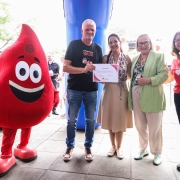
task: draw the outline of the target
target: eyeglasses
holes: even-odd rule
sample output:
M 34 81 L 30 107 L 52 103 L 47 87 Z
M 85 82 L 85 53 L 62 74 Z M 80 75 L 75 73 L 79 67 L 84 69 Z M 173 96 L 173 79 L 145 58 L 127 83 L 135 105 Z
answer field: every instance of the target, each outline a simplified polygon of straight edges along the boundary
M 118 40 L 113 40 L 115 41 L 110 41 L 108 44 L 110 45 L 114 43 L 115 44 L 119 42 Z
M 175 39 L 175 41 L 174 39 L 175 43 L 179 43 L 180 41 L 180 39 Z
M 145 41 L 143 42 L 138 42 L 138 46 L 142 47 L 143 45 L 146 46 L 147 46 L 151 43 L 149 41 Z

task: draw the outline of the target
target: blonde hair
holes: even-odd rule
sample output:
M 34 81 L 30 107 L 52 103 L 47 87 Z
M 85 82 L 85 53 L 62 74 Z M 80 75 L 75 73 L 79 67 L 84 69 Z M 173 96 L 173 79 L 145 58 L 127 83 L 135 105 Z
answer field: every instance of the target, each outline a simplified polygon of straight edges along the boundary
M 142 36 L 147 36 L 149 38 L 150 44 L 150 50 L 153 50 L 153 47 L 152 42 L 148 34 L 142 34 L 138 36 L 136 43 L 136 49 L 138 52 L 138 39 Z

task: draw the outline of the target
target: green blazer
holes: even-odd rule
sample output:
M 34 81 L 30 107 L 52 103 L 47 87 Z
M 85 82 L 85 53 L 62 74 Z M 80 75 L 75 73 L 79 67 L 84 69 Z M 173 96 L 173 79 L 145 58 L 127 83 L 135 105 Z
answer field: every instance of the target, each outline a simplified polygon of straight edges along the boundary
M 146 63 L 144 68 L 144 72 L 143 77 L 147 78 L 151 78 L 151 84 L 149 84 L 142 86 L 140 97 L 140 107 L 143 112 L 158 112 L 166 109 L 166 101 L 164 92 L 163 88 L 163 84 L 166 80 L 168 77 L 168 71 L 165 64 L 164 58 L 164 54 L 158 53 L 151 50 L 148 55 Z M 130 87 L 128 99 L 128 104 L 129 110 L 133 110 L 132 103 L 132 84 L 130 84 Z M 131 75 L 131 79 L 132 79 L 134 67 L 139 57 L 139 55 L 132 59 Z

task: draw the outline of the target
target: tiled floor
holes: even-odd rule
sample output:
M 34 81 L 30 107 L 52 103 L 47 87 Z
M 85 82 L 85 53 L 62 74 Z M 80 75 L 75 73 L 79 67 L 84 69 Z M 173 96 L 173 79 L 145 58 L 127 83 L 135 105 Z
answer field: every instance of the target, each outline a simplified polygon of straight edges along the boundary
M 170 101 L 167 97 L 167 109 L 164 113 L 163 132 L 163 140 L 164 144 L 162 157 L 164 162 L 159 166 L 154 166 L 152 162 L 153 160 L 153 155 L 150 155 L 139 161 L 135 161 L 133 158 L 134 153 L 138 150 L 138 140 L 136 128 L 128 129 L 124 136 L 123 145 L 123 149 L 125 157 L 123 160 L 119 160 L 115 157 L 109 158 L 106 155 L 110 147 L 110 143 L 108 133 L 107 131 L 100 128 L 96 129 L 93 147 L 92 149 L 95 155 L 94 161 L 90 163 L 87 163 L 84 158 L 84 146 L 83 148 L 84 135 L 84 131 L 77 131 L 76 140 L 76 146 L 72 160 L 66 164 L 63 160 L 62 156 L 66 147 L 65 143 L 66 133 L 66 120 L 61 118 L 60 116 L 51 115 L 51 117 L 46 118 L 42 123 L 34 127 L 33 128 L 29 145 L 31 147 L 36 148 L 38 155 L 37 159 L 29 163 L 25 163 L 17 160 L 17 165 L 5 176 L 0 179 L 5 180 L 85 180 L 140 180 L 180 180 L 180 172 L 176 171 L 176 166 L 180 161 L 180 128 L 173 103 L 170 106 Z M 19 142 L 19 130 L 18 132 L 14 146 Z M 0 131 L 0 144 L 1 142 L 2 134 Z M 167 92 L 168 94 L 168 87 Z

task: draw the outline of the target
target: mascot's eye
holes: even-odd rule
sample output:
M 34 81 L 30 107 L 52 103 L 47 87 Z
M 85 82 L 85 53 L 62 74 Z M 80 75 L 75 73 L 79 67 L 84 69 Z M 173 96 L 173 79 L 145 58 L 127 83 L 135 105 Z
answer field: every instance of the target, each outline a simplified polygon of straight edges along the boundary
M 29 76 L 29 67 L 27 63 L 23 61 L 21 61 L 17 63 L 16 66 L 15 70 L 16 76 L 19 80 L 23 81 L 27 80 L 27 79 Z
M 20 75 L 23 76 L 26 74 L 26 70 L 23 68 L 21 68 L 20 71 Z
M 38 78 L 39 74 L 38 71 L 34 71 L 33 76 L 36 78 Z
M 32 64 L 30 68 L 30 76 L 31 80 L 35 83 L 37 83 L 41 80 L 42 74 L 42 72 L 40 66 L 37 64 Z

